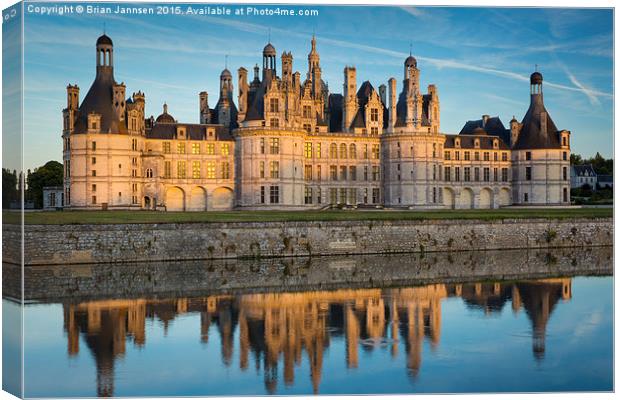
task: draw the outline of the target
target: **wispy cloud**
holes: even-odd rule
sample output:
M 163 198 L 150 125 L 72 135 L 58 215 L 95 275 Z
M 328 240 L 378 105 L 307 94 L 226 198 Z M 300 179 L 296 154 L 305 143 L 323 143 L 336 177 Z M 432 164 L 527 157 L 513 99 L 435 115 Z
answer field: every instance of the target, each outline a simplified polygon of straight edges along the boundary
M 402 10 L 416 17 L 421 17 L 426 15 L 426 13 L 422 10 L 419 8 L 410 6 L 406 6 L 404 7 L 400 7 Z

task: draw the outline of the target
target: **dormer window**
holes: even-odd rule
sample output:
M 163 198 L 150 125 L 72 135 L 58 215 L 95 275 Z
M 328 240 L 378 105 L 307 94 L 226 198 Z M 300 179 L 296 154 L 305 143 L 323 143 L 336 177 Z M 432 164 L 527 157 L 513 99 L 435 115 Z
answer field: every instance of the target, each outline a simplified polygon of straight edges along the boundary
M 474 144 L 475 148 L 479 148 L 480 147 L 480 143 L 479 139 L 476 139 L 474 142 Z
M 183 127 L 178 127 L 177 130 L 177 138 L 180 139 L 185 139 L 186 137 L 186 129 Z
M 493 142 L 493 148 L 496 149 L 498 148 L 499 143 L 497 139 L 494 139 Z
M 455 147 L 460 147 L 460 139 L 456 138 L 458 139 L 455 139 Z

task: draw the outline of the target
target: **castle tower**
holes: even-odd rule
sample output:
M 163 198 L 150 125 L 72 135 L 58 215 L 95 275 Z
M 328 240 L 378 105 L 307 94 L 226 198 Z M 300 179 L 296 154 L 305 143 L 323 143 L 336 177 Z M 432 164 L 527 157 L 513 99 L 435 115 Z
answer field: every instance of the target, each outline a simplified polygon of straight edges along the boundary
M 267 79 L 270 80 L 276 76 L 276 59 L 277 55 L 275 47 L 269 42 L 263 49 L 263 80 Z
M 248 71 L 242 67 L 238 69 L 238 86 L 239 90 L 238 95 L 238 108 L 239 106 L 238 115 L 238 122 L 241 123 L 245 118 L 247 111 L 248 103 L 248 93 L 249 89 L 248 85 L 247 76 Z
M 218 113 L 218 123 L 228 127 L 231 122 L 231 107 L 233 92 L 232 75 L 228 69 L 224 69 L 220 76 L 220 97 L 218 103 L 217 109 Z
M 417 127 L 422 104 L 422 98 L 419 92 L 419 71 L 417 67 L 417 60 L 411 55 L 404 61 L 404 76 L 403 85 L 406 96 L 406 114 L 405 119 L 407 127 Z
M 125 111 L 126 107 L 125 100 L 126 87 L 124 83 L 115 84 L 113 88 L 113 106 L 116 113 L 117 118 L 122 122 L 125 118 Z
M 63 132 L 67 133 L 71 133 L 73 129 L 79 106 L 79 88 L 77 85 L 73 85 L 69 84 L 66 89 L 67 89 L 67 108 L 63 112 Z
M 113 43 L 110 37 L 104 34 L 99 37 L 96 43 L 97 67 L 97 76 L 101 73 L 113 73 Z
M 558 130 L 546 109 L 543 100 L 543 77 L 540 72 L 536 71 L 530 75 L 530 106 L 520 125 L 511 123 L 511 130 L 516 131 L 518 126 L 519 133 L 511 132 L 511 136 L 517 136 L 512 148 L 513 190 L 513 204 L 532 205 L 570 204 L 570 132 L 563 130 Z
M 291 52 L 283 52 L 281 56 L 281 60 L 282 80 L 287 87 L 291 87 L 292 83 L 293 65 L 293 57 Z
M 351 124 L 357 112 L 357 106 L 358 108 L 357 99 L 356 68 L 351 66 L 344 67 L 343 104 L 343 123 L 342 130 L 347 133 L 350 129 Z
M 390 78 L 388 82 L 389 88 L 389 109 L 388 132 L 392 132 L 395 126 L 396 121 L 397 117 L 396 112 L 396 79 Z
M 313 98 L 317 99 L 321 97 L 322 93 L 322 77 L 320 65 L 320 58 L 319 54 L 316 49 L 316 39 L 314 34 L 311 41 L 311 50 L 308 56 L 308 72 L 307 79 L 312 81 L 312 94 Z

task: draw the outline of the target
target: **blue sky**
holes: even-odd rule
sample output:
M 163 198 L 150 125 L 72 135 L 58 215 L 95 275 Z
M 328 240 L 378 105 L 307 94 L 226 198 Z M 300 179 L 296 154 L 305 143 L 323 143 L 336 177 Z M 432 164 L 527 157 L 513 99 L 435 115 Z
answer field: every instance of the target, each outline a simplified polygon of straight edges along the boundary
M 27 148 L 24 158 L 25 168 L 32 168 L 52 159 L 61 160 L 61 111 L 65 106 L 65 88 L 68 83 L 78 83 L 82 100 L 95 75 L 95 42 L 104 25 L 115 46 L 115 80 L 125 82 L 129 94 L 140 89 L 146 93 L 146 114 L 158 116 L 165 100 L 173 117 L 184 122 L 198 122 L 198 92 L 208 90 L 211 107 L 217 102 L 219 76 L 228 54 L 228 66 L 235 76 L 240 65 L 250 70 L 255 63 L 261 63 L 261 52 L 271 30 L 271 40 L 280 55 L 284 50 L 293 52 L 295 69 L 305 76 L 311 35 L 315 31 L 324 77 L 332 92 L 341 92 L 344 65 L 357 66 L 358 84 L 368 79 L 376 87 L 395 76 L 401 90 L 404 60 L 408 55 L 411 42 L 420 70 L 422 87 L 434 82 L 438 87 L 441 104 L 441 130 L 446 133 L 458 133 L 467 119 L 479 119 L 482 114 L 499 115 L 506 125 L 513 115 L 521 121 L 529 104 L 529 75 L 537 64 L 545 79 L 545 103 L 558 128 L 572 130 L 572 151 L 587 156 L 599 153 L 611 158 L 613 151 L 613 15 L 610 9 L 504 8 L 449 8 L 350 6 L 307 6 L 320 12 L 316 17 L 252 16 L 84 15 L 43 16 L 25 12 L 25 129 Z

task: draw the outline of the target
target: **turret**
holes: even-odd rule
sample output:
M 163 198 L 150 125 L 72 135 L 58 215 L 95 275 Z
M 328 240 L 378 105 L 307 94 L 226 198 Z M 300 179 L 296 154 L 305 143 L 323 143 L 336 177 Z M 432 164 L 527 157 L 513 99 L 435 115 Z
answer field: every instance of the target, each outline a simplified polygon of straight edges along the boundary
M 263 79 L 273 79 L 276 75 L 276 59 L 277 55 L 275 47 L 269 42 L 263 49 Z
M 343 108 L 343 123 L 342 130 L 345 132 L 349 131 L 352 122 L 357 112 L 357 99 L 356 95 L 357 91 L 356 78 L 356 68 L 351 66 L 344 67 Z
M 238 105 L 239 109 L 238 114 L 238 122 L 242 122 L 245 118 L 247 111 L 247 97 L 249 89 L 247 79 L 247 70 L 242 67 L 238 69 L 238 85 L 239 89 L 238 100 Z
M 232 75 L 228 69 L 224 69 L 220 76 L 220 97 L 218 103 L 218 123 L 226 126 L 230 126 L 231 118 L 231 102 L 233 90 L 232 79 Z
M 104 34 L 99 37 L 96 44 L 97 66 L 97 75 L 108 72 L 108 73 L 112 73 L 113 69 L 113 43 L 110 37 Z
M 281 56 L 282 81 L 285 82 L 289 87 L 292 83 L 293 63 L 293 57 L 291 52 L 283 52 Z
M 122 122 L 125 118 L 125 96 L 126 88 L 124 83 L 122 83 L 113 85 L 113 105 L 117 118 Z
M 79 106 L 79 90 L 80 90 L 77 84 L 73 85 L 69 84 L 66 89 L 67 89 L 67 109 L 70 110 L 77 110 Z
M 313 98 L 318 99 L 322 94 L 322 74 L 320 66 L 320 58 L 319 54 L 316 49 L 316 39 L 314 34 L 311 41 L 311 50 L 308 56 L 308 70 L 307 79 L 312 81 L 312 94 Z
M 393 130 L 397 119 L 396 110 L 396 80 L 395 78 L 390 78 L 388 82 L 389 88 L 389 125 L 388 129 L 391 131 Z
M 432 84 L 428 86 L 428 93 L 430 96 L 430 101 L 428 107 L 429 118 L 431 126 L 432 133 L 438 133 L 440 124 L 440 108 L 438 95 L 436 85 Z M 486 123 L 486 120 L 483 121 Z
M 385 107 L 387 104 L 386 99 L 387 101 L 386 94 L 386 86 L 385 84 L 381 84 L 378 89 L 379 89 L 379 94 L 382 102 Z
M 521 127 L 521 126 L 517 119 L 516 119 L 514 115 L 512 119 L 510 122 L 510 131 L 511 135 L 510 140 L 510 145 L 512 148 L 517 141 Z
M 203 91 L 199 93 L 199 101 L 200 119 L 200 123 L 202 124 L 206 124 L 210 123 L 210 112 L 208 102 L 208 93 L 205 91 Z

